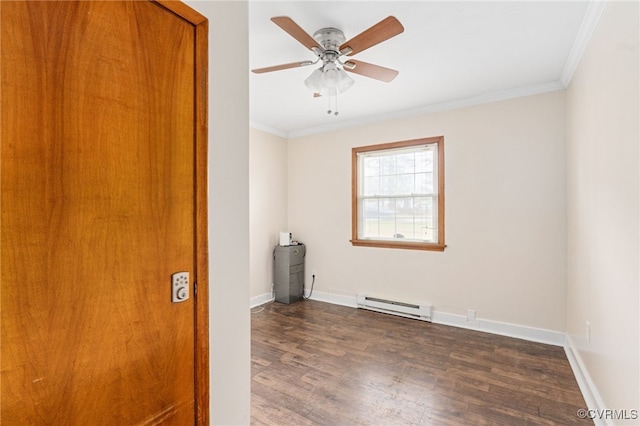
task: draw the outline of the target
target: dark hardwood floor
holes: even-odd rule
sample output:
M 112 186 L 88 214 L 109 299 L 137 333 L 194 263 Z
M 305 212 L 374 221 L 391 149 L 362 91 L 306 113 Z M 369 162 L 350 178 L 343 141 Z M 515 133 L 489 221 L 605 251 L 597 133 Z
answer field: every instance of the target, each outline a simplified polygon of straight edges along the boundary
M 578 419 L 577 410 L 586 406 L 562 348 L 553 346 L 319 302 L 306 300 L 289 305 L 273 303 L 252 309 L 252 384 L 251 425 L 551 425 L 594 424 L 589 420 Z

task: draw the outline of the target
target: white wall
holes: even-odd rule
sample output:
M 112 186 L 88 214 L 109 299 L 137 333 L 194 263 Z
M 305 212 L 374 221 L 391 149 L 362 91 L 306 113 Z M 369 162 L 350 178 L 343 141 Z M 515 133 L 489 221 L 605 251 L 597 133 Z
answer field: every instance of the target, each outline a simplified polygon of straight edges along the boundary
M 248 38 L 248 18 L 247 3 L 240 1 L 192 1 L 185 2 L 209 19 L 209 180 L 210 334 L 210 405 L 211 425 L 248 425 L 250 421 L 250 321 L 249 302 L 249 165 Z
M 566 238 L 564 92 L 546 94 L 448 111 L 289 140 L 289 229 L 307 245 L 306 270 L 318 270 L 315 291 L 353 297 L 359 293 L 399 300 L 432 303 L 435 311 L 466 315 L 466 309 L 476 309 L 478 318 L 564 332 L 565 325 Z M 351 232 L 351 147 L 439 135 L 445 135 L 445 224 L 447 248 L 444 253 L 407 250 L 355 247 L 349 243 Z
M 568 268 L 567 331 L 572 345 L 597 391 L 595 397 L 600 407 L 621 410 L 640 409 L 639 365 L 640 361 L 639 344 L 639 267 L 639 178 L 639 107 L 638 2 L 609 2 L 571 82 L 567 95 L 568 185 Z M 591 343 L 586 339 L 586 321 L 591 321 Z
M 263 303 L 271 298 L 272 290 L 272 269 L 273 249 L 279 242 L 279 231 L 286 231 L 288 226 L 287 213 L 287 140 L 283 138 L 251 128 L 250 133 L 250 234 L 251 238 L 250 255 L 250 293 L 252 297 L 265 295 L 269 298 L 254 299 L 255 304 Z

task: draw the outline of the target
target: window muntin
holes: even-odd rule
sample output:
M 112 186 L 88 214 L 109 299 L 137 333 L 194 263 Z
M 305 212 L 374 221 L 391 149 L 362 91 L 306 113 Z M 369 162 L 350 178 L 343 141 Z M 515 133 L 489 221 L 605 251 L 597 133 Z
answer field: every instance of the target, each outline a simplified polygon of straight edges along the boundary
M 430 250 L 444 250 L 444 222 L 443 141 L 442 137 L 416 140 L 354 148 L 352 152 L 353 182 L 353 209 L 352 244 L 357 245 L 410 248 Z

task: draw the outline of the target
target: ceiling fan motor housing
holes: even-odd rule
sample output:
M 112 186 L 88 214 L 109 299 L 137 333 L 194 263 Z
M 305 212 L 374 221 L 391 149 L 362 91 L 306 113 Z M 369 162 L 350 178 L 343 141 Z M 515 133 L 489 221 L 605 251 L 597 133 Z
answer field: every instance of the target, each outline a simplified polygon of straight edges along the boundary
M 330 27 L 323 28 L 315 32 L 313 37 L 325 50 L 324 54 L 328 56 L 330 61 L 337 59 L 340 55 L 339 48 L 346 40 L 344 34 L 341 30 Z M 321 54 L 320 57 L 325 56 Z

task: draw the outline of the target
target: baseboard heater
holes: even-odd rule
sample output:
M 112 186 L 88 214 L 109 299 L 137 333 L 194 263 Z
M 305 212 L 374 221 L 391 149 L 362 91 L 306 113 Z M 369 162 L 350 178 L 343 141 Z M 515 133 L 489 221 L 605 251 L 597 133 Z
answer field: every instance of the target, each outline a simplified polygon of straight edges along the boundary
M 357 295 L 356 298 L 358 308 L 365 309 L 410 318 L 431 322 L 432 310 L 432 306 L 423 304 L 419 305 L 383 299 L 362 295 Z

